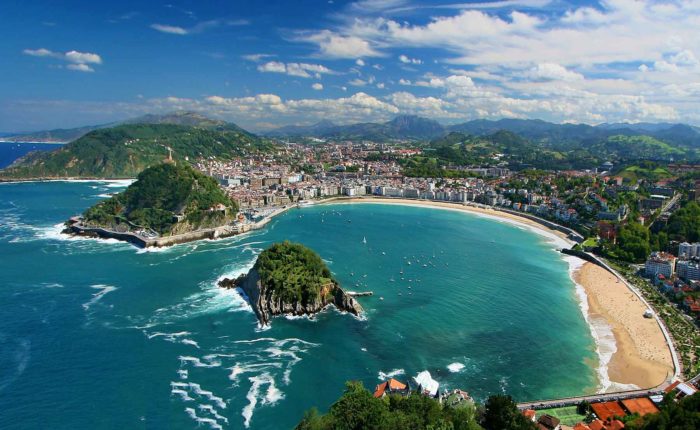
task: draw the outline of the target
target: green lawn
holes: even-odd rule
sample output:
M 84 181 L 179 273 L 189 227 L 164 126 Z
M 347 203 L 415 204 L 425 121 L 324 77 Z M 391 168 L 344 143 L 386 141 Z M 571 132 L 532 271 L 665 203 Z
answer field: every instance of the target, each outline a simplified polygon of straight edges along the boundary
M 589 247 L 593 247 L 597 246 L 598 243 L 596 238 L 591 237 L 591 238 L 586 239 L 582 244 L 582 245 L 584 248 Z
M 561 424 L 572 426 L 579 422 L 583 421 L 586 415 L 581 415 L 577 413 L 577 406 L 569 406 L 567 407 L 555 408 L 538 410 L 537 415 L 538 417 L 544 414 L 548 414 L 557 418 L 561 420 Z

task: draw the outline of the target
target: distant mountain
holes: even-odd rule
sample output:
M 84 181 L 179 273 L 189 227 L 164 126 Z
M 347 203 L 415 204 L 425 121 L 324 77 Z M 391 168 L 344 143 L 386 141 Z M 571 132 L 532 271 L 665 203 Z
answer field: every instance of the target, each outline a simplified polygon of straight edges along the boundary
M 294 126 L 286 126 L 264 133 L 269 136 L 306 136 L 342 139 L 388 140 L 397 139 L 409 139 L 418 140 L 429 139 L 445 133 L 445 128 L 436 121 L 416 116 L 399 116 L 390 121 L 382 123 L 359 123 L 347 125 L 335 125 L 327 120 L 314 125 L 306 127 Z
M 323 120 L 315 124 L 307 126 L 290 125 L 281 127 L 264 134 L 275 137 L 283 137 L 287 136 L 291 137 L 302 136 L 315 136 L 322 135 L 338 126 L 329 120 Z
M 30 142 L 53 143 L 65 143 L 76 139 L 94 130 L 114 125 L 114 123 L 108 124 L 81 127 L 68 129 L 57 129 L 17 134 L 9 134 L 1 138 L 3 141 L 14 142 Z
M 0 179 L 85 177 L 96 178 L 114 178 L 133 177 L 146 168 L 162 162 L 169 154 L 169 148 L 175 160 L 196 159 L 214 157 L 225 159 L 267 151 L 272 148 L 272 144 L 253 135 L 233 124 L 225 123 L 215 123 L 213 128 L 161 123 L 162 124 L 126 124 L 95 130 L 55 151 L 30 153 L 16 161 L 10 166 L 0 171 Z M 182 116 L 178 116 L 179 120 L 184 120 Z M 206 120 L 207 125 L 213 120 Z
M 615 123 L 593 126 L 585 124 L 557 124 L 541 120 L 523 119 L 508 119 L 494 120 L 478 119 L 454 125 L 445 126 L 433 120 L 416 116 L 400 116 L 390 121 L 382 123 L 361 123 L 334 126 L 329 122 L 322 122 L 312 126 L 287 126 L 265 133 L 270 136 L 302 136 L 337 139 L 363 139 L 380 141 L 400 139 L 419 140 L 430 140 L 442 137 L 451 132 L 456 132 L 476 136 L 490 136 L 502 130 L 509 131 L 529 140 L 557 146 L 563 145 L 576 146 L 585 143 L 593 143 L 607 140 L 610 136 L 649 136 L 669 144 L 692 148 L 700 148 L 700 128 L 683 124 L 661 123 Z
M 119 122 L 114 122 L 105 124 L 66 129 L 58 129 L 17 134 L 8 134 L 1 140 L 15 142 L 19 141 L 40 142 L 54 143 L 61 142 L 69 142 L 77 139 L 92 131 L 105 128 L 113 127 L 120 124 L 171 124 L 207 128 L 230 128 L 234 127 L 242 132 L 246 131 L 233 124 L 219 120 L 215 120 L 194 112 L 184 111 L 179 111 L 161 115 L 153 114 L 149 114 Z

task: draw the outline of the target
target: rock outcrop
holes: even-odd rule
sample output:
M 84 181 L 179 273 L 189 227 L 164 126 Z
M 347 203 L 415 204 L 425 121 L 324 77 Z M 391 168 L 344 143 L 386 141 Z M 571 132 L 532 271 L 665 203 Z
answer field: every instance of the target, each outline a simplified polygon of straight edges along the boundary
M 319 312 L 329 305 L 334 305 L 338 310 L 348 312 L 357 316 L 362 312 L 362 307 L 354 298 L 350 296 L 336 283 L 332 282 L 323 288 L 319 297 L 306 303 L 297 300 L 288 302 L 277 296 L 273 290 L 264 285 L 255 266 L 246 274 L 234 279 L 226 278 L 219 282 L 219 286 L 223 288 L 240 288 L 246 295 L 261 325 L 268 325 L 272 317 L 279 315 L 312 315 Z

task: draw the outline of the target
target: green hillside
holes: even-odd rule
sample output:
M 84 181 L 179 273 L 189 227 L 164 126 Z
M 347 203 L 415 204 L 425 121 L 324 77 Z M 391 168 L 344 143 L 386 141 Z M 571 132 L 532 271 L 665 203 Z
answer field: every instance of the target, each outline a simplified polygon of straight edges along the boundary
M 168 148 L 172 148 L 172 155 L 175 160 L 193 160 L 210 157 L 225 159 L 270 150 L 273 145 L 254 136 L 234 125 L 221 125 L 215 128 L 206 128 L 172 124 L 126 124 L 110 128 L 95 130 L 55 151 L 34 153 L 29 154 L 4 170 L 0 170 L 0 178 L 40 178 L 85 177 L 113 178 L 134 177 L 147 167 L 160 163 L 168 156 Z
M 139 174 L 137 180 L 123 192 L 101 202 L 85 211 L 83 220 L 87 225 L 104 227 L 119 231 L 131 231 L 139 229 L 151 229 L 162 235 L 181 233 L 200 228 L 207 228 L 222 225 L 230 221 L 237 212 L 237 204 L 226 196 L 215 180 L 197 171 L 185 163 L 179 164 L 164 163 L 148 168 Z M 226 207 L 225 211 L 209 210 L 221 204 Z M 181 215 L 182 219 L 177 221 L 175 215 Z

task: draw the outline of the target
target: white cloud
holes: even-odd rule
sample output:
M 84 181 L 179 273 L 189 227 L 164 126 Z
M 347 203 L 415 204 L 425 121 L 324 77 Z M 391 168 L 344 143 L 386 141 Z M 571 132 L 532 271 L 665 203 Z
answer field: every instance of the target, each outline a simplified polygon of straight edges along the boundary
M 348 82 L 349 85 L 354 86 L 365 86 L 369 83 L 367 81 L 357 78 L 354 79 Z
M 541 63 L 530 69 L 526 76 L 534 80 L 547 80 L 570 81 L 582 80 L 585 78 L 581 74 L 572 71 L 558 64 L 552 63 Z
M 101 64 L 102 60 L 100 56 L 96 54 L 92 53 L 85 53 L 72 50 L 65 53 L 65 57 L 67 61 L 79 64 Z
M 41 49 L 24 49 L 23 52 L 26 55 L 34 56 L 39 57 L 51 57 L 56 55 L 56 54 L 49 50 L 44 48 L 39 48 Z
M 216 19 L 214 20 L 202 21 L 191 27 L 187 28 L 172 25 L 156 23 L 150 25 L 150 28 L 163 33 L 178 35 L 187 35 L 201 33 L 207 30 L 219 27 L 237 26 L 248 25 L 249 21 L 243 19 L 233 20 L 228 20 Z
M 85 72 L 94 72 L 94 69 L 86 64 L 67 64 L 66 68 L 71 70 Z
M 298 36 L 297 40 L 318 45 L 318 55 L 325 58 L 330 58 L 339 59 L 344 58 L 349 59 L 361 57 L 377 57 L 383 55 L 376 50 L 365 40 L 356 36 L 345 36 L 337 34 L 328 30 L 324 30 L 317 33 Z
M 319 91 L 323 90 L 323 84 L 319 83 L 315 83 L 311 85 L 312 89 Z
M 365 64 L 364 60 L 360 59 L 358 59 L 355 61 L 356 65 L 361 67 L 365 66 Z
M 419 59 L 414 58 L 410 58 L 403 54 L 399 56 L 399 60 L 401 63 L 418 65 L 423 63 L 423 61 Z
M 190 32 L 184 28 L 177 26 L 153 23 L 150 27 L 153 29 L 163 33 L 179 35 L 186 35 Z
M 257 66 L 258 71 L 263 72 L 282 73 L 286 73 L 286 67 L 285 63 L 273 61 Z
M 24 49 L 23 53 L 30 56 L 39 57 L 52 58 L 71 63 L 66 66 L 67 69 L 76 71 L 89 72 L 94 72 L 94 69 L 87 64 L 102 64 L 102 59 L 100 55 L 93 53 L 85 52 L 81 52 L 73 50 L 64 53 L 49 50 L 45 48 L 40 48 L 38 49 Z
M 335 72 L 322 65 L 317 64 L 299 63 L 287 63 L 273 61 L 258 65 L 257 70 L 261 72 L 280 73 L 285 73 L 291 76 L 306 78 L 316 77 L 317 78 L 324 74 L 335 74 Z
M 259 53 L 257 54 L 252 54 L 242 55 L 241 59 L 242 58 L 248 61 L 255 62 L 259 62 L 266 58 L 272 57 L 276 56 L 272 54 L 267 54 Z

